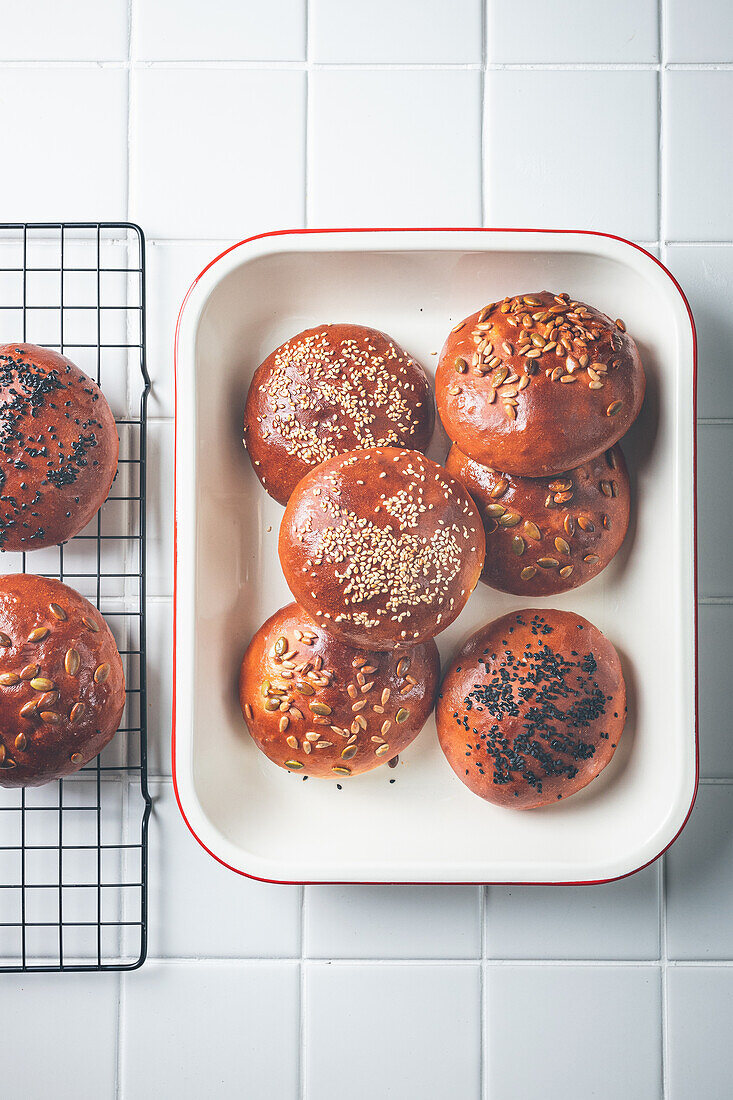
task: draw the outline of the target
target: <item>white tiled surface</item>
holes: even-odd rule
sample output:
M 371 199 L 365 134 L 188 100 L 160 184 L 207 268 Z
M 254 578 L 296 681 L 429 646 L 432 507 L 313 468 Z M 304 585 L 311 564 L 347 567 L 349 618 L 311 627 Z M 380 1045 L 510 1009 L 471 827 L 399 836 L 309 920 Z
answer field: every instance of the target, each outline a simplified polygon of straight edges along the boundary
M 138 974 L 1 977 L 0 990 L 6 1039 L 1 1095 L 146 1098 L 165 1095 L 323 1100 L 440 1097 L 492 1100 L 539 1095 L 644 1100 L 728 1097 L 732 1078 L 733 722 L 731 711 L 733 374 L 730 369 L 733 232 L 729 139 L 733 110 L 733 18 L 728 0 L 611 0 L 607 3 L 485 0 L 374 0 L 211 1 L 129 0 L 12 0 L 0 6 L 0 123 L 5 149 L 20 149 L 22 164 L 2 175 L 2 218 L 135 218 L 148 236 L 148 353 L 152 378 L 148 515 L 150 765 L 156 802 L 150 837 L 150 960 Z M 180 300 L 197 272 L 234 239 L 278 226 L 401 224 L 558 226 L 606 230 L 647 242 L 688 288 L 699 329 L 701 794 L 689 827 L 665 860 L 621 884 L 577 888 L 280 888 L 239 879 L 200 851 L 176 813 L 170 777 L 173 329 Z

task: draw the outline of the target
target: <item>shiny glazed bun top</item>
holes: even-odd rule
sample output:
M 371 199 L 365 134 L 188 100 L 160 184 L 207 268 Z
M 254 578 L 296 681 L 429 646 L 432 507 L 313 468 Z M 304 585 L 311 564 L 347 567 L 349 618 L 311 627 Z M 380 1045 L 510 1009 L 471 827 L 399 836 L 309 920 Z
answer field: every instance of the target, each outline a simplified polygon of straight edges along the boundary
M 620 320 L 615 322 L 594 308 L 559 293 L 542 292 L 511 297 L 489 305 L 456 325 L 442 349 L 436 377 L 436 394 L 439 413 L 448 435 L 467 456 L 494 469 L 529 477 L 549 476 L 573 469 L 612 446 L 625 433 L 640 412 L 645 390 L 645 375 L 636 346 Z
M 273 351 L 255 372 L 248 392 L 244 421 L 244 441 L 257 475 L 267 492 L 284 505 L 298 482 L 315 465 L 346 451 L 379 446 L 406 446 L 420 451 L 427 447 L 434 427 L 434 404 L 427 376 L 421 366 L 387 335 L 375 329 L 353 324 L 324 324 L 301 332 Z
M 106 499 L 117 469 L 118 439 L 112 411 L 97 384 L 66 357 L 29 343 L 0 346 L 0 547 L 6 550 L 31 550 L 64 542 L 80 531 L 91 520 Z
M 296 600 L 312 614 L 318 623 L 347 640 L 370 649 L 387 649 L 422 642 L 446 628 L 459 614 L 480 576 L 484 553 L 484 534 L 480 515 L 464 488 L 439 465 L 415 451 L 381 448 L 353 452 L 322 463 L 299 483 L 287 506 L 280 529 L 279 550 L 284 576 Z
M 25 574 L 0 576 L 0 786 L 35 786 L 66 775 L 81 768 L 102 750 L 119 727 L 125 700 L 123 667 L 112 633 L 98 610 L 76 591 L 56 580 Z

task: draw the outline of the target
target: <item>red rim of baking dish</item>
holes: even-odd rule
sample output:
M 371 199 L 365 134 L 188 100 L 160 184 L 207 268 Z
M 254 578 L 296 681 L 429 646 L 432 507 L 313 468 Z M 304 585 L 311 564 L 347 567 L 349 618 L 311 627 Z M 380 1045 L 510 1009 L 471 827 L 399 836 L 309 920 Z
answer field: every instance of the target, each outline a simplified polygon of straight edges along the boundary
M 607 878 L 566 881 L 543 881 L 531 882 L 498 880 L 485 883 L 418 880 L 411 882 L 392 880 L 318 880 L 272 879 L 254 875 L 233 866 L 215 854 L 198 836 L 187 817 L 180 798 L 176 772 L 176 688 L 178 532 L 177 527 L 178 345 L 181 320 L 190 295 L 201 279 L 216 263 L 233 250 L 251 242 L 272 237 L 356 233 L 541 233 L 551 235 L 585 235 L 618 241 L 646 255 L 667 275 L 682 299 L 690 321 L 693 351 L 693 485 L 697 484 L 697 340 L 694 318 L 687 298 L 678 281 L 660 260 L 641 246 L 619 235 L 589 230 L 486 227 L 464 227 L 421 227 L 290 229 L 276 230 L 251 236 L 228 247 L 208 263 L 192 282 L 182 302 L 176 323 L 174 345 L 174 571 L 173 644 L 173 692 L 171 746 L 173 787 L 179 810 L 191 834 L 205 851 L 221 865 L 246 878 L 280 885 L 490 885 L 573 886 L 596 885 L 625 879 L 649 866 L 662 856 L 676 841 L 687 824 L 696 800 L 699 783 L 698 647 L 697 507 L 697 494 L 693 491 L 694 640 L 695 774 L 695 779 L 691 802 L 684 819 L 675 836 L 651 859 L 624 874 Z

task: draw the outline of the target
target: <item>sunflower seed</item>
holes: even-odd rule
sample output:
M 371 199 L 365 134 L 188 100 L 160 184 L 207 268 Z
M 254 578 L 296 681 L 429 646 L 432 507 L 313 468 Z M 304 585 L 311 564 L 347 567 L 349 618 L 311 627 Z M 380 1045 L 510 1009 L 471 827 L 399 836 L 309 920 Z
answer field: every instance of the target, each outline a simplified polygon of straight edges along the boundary
M 251 722 L 253 719 L 253 713 L 252 708 L 250 704 L 245 704 L 244 708 L 244 714 L 246 721 Z M 72 712 L 73 714 L 73 707 Z
M 389 688 L 384 688 L 381 694 L 381 702 L 382 706 L 386 705 L 389 699 L 391 693 Z M 399 663 L 398 668 L 399 670 Z
M 109 663 L 106 662 L 101 664 L 95 669 L 94 676 L 94 681 L 99 684 L 104 683 L 109 676 L 111 669 Z
M 329 741 L 325 740 L 319 740 L 316 744 L 316 749 L 322 749 L 326 748 L 333 747 L 333 743 Z
M 290 719 L 288 715 L 284 714 L 280 719 L 279 724 L 279 731 L 284 732 L 288 727 Z M 296 745 L 292 747 L 297 747 Z
M 603 388 L 603 382 L 594 380 L 589 383 L 589 389 L 593 390 L 597 390 Z
M 618 318 L 615 322 L 617 328 L 624 332 L 626 331 L 626 326 L 622 319 Z
M 623 402 L 620 400 L 616 400 L 611 403 L 607 408 L 606 413 L 608 417 L 615 416 L 619 412 L 622 407 Z
M 357 713 L 363 709 L 367 704 L 367 699 L 362 699 L 352 704 L 351 709 L 353 713 Z
M 386 734 L 389 730 L 391 728 L 392 722 L 387 719 L 382 724 L 380 731 L 382 734 Z
M 353 699 L 357 698 L 358 693 L 356 688 L 353 684 L 349 684 L 347 688 L 347 692 L 350 698 Z

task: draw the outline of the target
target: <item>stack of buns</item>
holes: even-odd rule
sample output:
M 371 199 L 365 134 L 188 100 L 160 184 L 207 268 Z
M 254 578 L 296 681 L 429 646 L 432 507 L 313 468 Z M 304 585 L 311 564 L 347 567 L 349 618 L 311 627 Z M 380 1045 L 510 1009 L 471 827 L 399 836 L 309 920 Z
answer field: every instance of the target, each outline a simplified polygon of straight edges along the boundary
M 394 760 L 420 732 L 437 697 L 438 738 L 449 764 L 470 790 L 498 804 L 532 809 L 571 795 L 596 776 L 612 757 L 626 716 L 624 680 L 614 647 L 593 625 L 568 611 L 524 610 L 487 624 L 458 652 L 438 692 L 439 664 L 434 638 L 458 617 L 479 579 L 504 592 L 533 597 L 565 592 L 594 578 L 618 552 L 629 524 L 630 482 L 618 441 L 640 412 L 646 383 L 639 353 L 624 324 L 565 294 L 538 292 L 492 302 L 452 327 L 439 358 L 435 386 L 438 412 L 452 445 L 444 467 L 425 457 L 434 422 L 432 392 L 425 371 L 389 335 L 354 324 L 327 324 L 307 329 L 273 351 L 252 377 L 244 417 L 244 442 L 261 485 L 285 507 L 279 534 L 279 562 L 296 602 L 275 613 L 254 635 L 242 663 L 238 690 L 243 716 L 254 742 L 275 764 L 304 776 L 346 778 Z
M 0 787 L 36 786 L 76 771 L 96 756 L 118 730 L 125 701 L 123 666 L 111 632 L 96 607 L 62 582 L 26 573 L 0 576 Z M 0 549 L 28 552 L 62 543 L 79 533 L 97 513 L 108 495 L 117 470 L 118 440 L 113 414 L 98 385 L 63 355 L 29 343 L 0 346 Z

